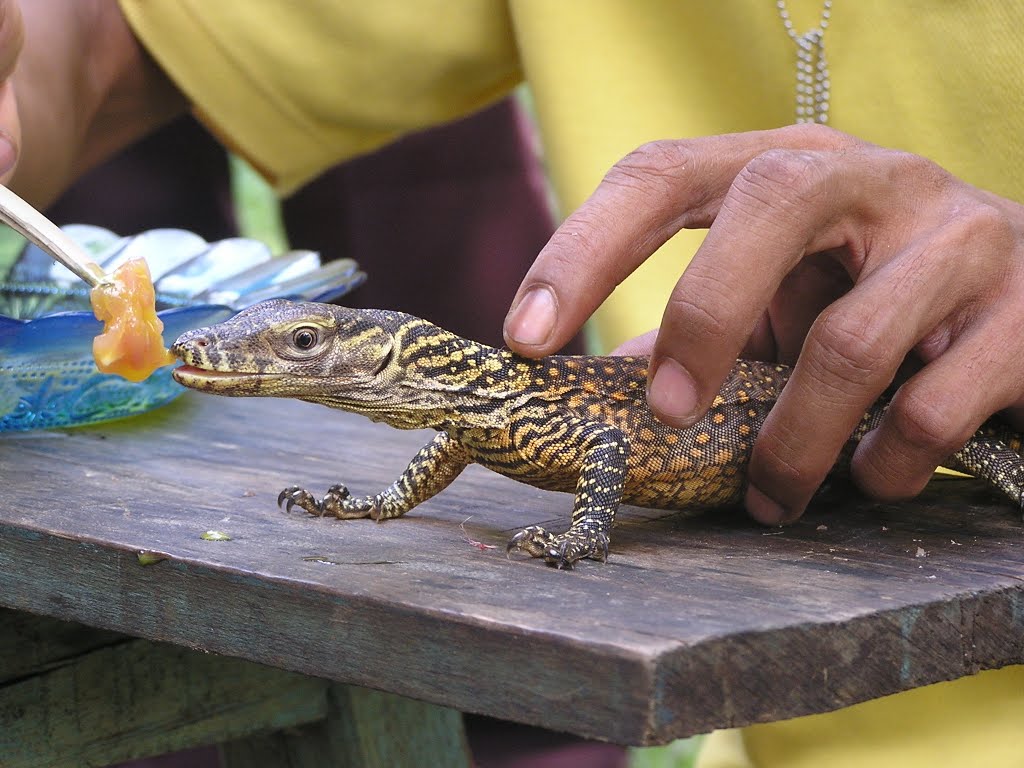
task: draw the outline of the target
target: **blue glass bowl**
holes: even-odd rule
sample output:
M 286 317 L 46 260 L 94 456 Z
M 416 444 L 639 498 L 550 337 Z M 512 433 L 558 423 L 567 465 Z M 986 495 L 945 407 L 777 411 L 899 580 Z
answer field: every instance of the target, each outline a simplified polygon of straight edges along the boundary
M 0 286 L 0 431 L 40 429 L 87 424 L 146 412 L 175 398 L 184 391 L 170 376 L 172 365 L 160 369 L 143 382 L 135 383 L 97 371 L 92 358 L 92 340 L 103 328 L 92 314 L 85 285 L 35 247 L 27 247 Z M 164 340 L 169 343 L 184 331 L 222 321 L 244 307 L 265 299 L 281 297 L 328 302 L 352 290 L 366 279 L 353 260 L 341 260 L 322 265 L 317 254 L 302 250 L 274 257 L 265 245 L 249 239 L 236 238 L 210 243 L 185 230 L 153 230 L 126 239 L 96 227 L 73 226 L 64 228 L 108 271 L 128 259 L 141 255 L 148 262 L 157 291 L 158 315 L 164 324 Z

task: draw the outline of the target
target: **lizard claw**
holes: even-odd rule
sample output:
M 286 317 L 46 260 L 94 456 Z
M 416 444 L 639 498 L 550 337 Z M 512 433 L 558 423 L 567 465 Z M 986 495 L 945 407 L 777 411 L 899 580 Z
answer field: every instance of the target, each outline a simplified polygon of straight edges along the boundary
M 341 483 L 336 483 L 328 489 L 326 496 L 336 497 L 337 499 L 342 500 L 349 498 L 350 494 L 348 487 Z
M 573 570 L 575 561 L 585 558 L 589 558 L 602 562 L 606 562 L 609 554 L 609 538 L 603 533 L 596 534 L 589 544 L 570 538 L 568 532 L 562 539 L 558 546 L 549 548 L 544 554 L 546 563 L 560 570 Z
M 573 561 L 567 556 L 568 542 L 564 541 L 557 547 L 549 548 L 544 554 L 545 562 L 559 570 L 574 570 Z
M 513 550 L 524 551 L 534 557 L 540 557 L 545 556 L 546 550 L 553 544 L 555 536 L 539 526 L 530 526 L 515 534 L 509 542 L 506 548 L 506 552 L 509 556 Z
M 554 538 L 543 555 L 546 563 L 558 569 L 571 570 L 575 562 L 581 559 L 587 558 L 606 563 L 609 552 L 609 537 L 604 532 L 588 530 L 571 530 Z
M 572 570 L 576 561 L 586 557 L 604 562 L 607 560 L 609 551 L 609 537 L 604 532 L 588 530 L 571 530 L 562 534 L 553 534 L 538 526 L 530 526 L 515 534 L 509 542 L 506 549 L 508 555 L 514 550 L 523 551 L 537 558 L 542 558 L 550 565 L 561 570 Z
M 282 490 L 279 495 L 277 501 L 278 507 L 281 507 L 287 497 L 290 500 L 291 495 L 295 492 L 301 490 L 298 486 L 291 486 Z
M 285 512 L 290 514 L 295 506 L 298 506 L 310 515 L 323 516 L 323 506 L 311 493 L 297 486 L 291 486 L 286 488 L 279 494 L 278 501 L 279 507 L 286 502 L 285 507 Z
M 521 530 L 512 537 L 507 544 L 506 549 L 506 555 L 510 555 L 514 549 L 525 549 L 524 541 L 528 536 L 527 530 Z

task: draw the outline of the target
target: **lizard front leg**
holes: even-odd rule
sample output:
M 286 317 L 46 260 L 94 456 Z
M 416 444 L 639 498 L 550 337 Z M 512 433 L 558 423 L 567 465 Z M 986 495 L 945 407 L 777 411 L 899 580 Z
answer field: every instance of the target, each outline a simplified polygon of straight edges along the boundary
M 279 506 L 286 502 L 288 512 L 296 505 L 312 515 L 336 517 L 340 519 L 370 518 L 378 521 L 401 516 L 446 488 L 471 461 L 467 450 L 445 432 L 439 432 L 436 437 L 416 454 L 400 477 L 388 487 L 376 495 L 353 498 L 343 483 L 332 486 L 320 501 L 312 493 L 297 486 L 286 488 L 278 497 Z
M 586 423 L 573 438 L 580 447 L 580 471 L 570 529 L 563 534 L 553 534 L 538 526 L 531 526 L 517 533 L 508 544 L 507 551 L 517 550 L 524 551 L 535 557 L 543 557 L 547 563 L 561 569 L 571 569 L 576 561 L 585 557 L 603 561 L 607 559 L 610 535 L 617 509 L 622 499 L 627 470 L 628 442 L 620 429 L 604 424 Z

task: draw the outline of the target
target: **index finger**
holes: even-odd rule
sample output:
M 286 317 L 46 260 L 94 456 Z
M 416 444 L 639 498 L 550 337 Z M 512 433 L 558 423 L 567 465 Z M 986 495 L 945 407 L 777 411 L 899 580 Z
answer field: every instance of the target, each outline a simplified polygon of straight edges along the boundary
M 738 172 L 753 158 L 771 147 L 806 147 L 834 148 L 852 143 L 853 138 L 820 126 L 789 126 L 779 129 L 685 140 L 656 141 L 645 145 L 626 156 L 611 169 L 588 200 L 567 218 L 540 252 L 517 292 L 504 328 L 506 342 L 514 352 L 533 357 L 551 354 L 567 343 L 614 288 L 680 229 L 709 227 Z
M 676 286 L 666 308 L 652 355 L 648 402 L 660 420 L 678 428 L 689 427 L 708 407 L 783 280 L 806 255 L 845 245 L 845 232 L 836 212 L 846 215 L 857 208 L 864 191 L 843 182 L 843 174 L 835 172 L 837 154 L 798 150 L 772 150 L 755 157 L 737 176 L 707 237 Z

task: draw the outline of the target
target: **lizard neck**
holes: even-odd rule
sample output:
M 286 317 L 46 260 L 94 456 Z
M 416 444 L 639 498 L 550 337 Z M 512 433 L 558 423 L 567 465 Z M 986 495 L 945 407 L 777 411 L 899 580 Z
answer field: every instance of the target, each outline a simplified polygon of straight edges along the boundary
M 439 429 L 498 426 L 506 422 L 509 402 L 524 392 L 532 380 L 532 372 L 539 363 L 481 343 L 469 340 L 415 317 L 404 324 L 396 336 L 396 361 L 401 377 L 393 383 L 403 405 L 388 421 L 398 427 L 396 420 L 417 422 L 411 426 L 428 426 Z
M 375 382 L 357 392 L 348 386 L 302 399 L 358 413 L 401 429 L 433 428 L 441 430 L 504 426 L 510 400 L 520 396 L 534 379 L 532 374 L 538 363 L 486 345 L 466 339 L 421 319 L 399 313 L 364 309 L 365 314 L 391 335 L 393 340 L 391 357 Z

